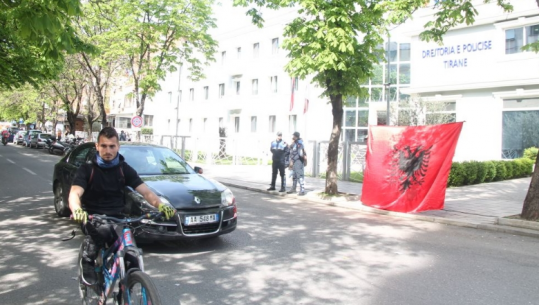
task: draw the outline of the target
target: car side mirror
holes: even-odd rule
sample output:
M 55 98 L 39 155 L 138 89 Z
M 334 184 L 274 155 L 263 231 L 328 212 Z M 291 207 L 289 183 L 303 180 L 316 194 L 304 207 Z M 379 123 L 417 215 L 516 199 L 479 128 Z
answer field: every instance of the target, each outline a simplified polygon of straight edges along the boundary
M 203 174 L 203 169 L 201 167 L 195 166 L 194 169 L 197 174 Z

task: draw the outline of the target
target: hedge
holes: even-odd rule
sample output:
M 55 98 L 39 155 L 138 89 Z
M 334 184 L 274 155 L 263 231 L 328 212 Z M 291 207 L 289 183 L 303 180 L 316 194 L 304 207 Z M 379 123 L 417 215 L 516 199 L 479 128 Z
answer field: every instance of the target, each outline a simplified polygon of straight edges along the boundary
M 454 162 L 452 164 L 447 184 L 449 186 L 459 186 L 483 183 L 484 182 L 498 181 L 531 176 L 534 163 L 530 158 L 521 158 L 517 159 L 504 161 L 476 161 Z

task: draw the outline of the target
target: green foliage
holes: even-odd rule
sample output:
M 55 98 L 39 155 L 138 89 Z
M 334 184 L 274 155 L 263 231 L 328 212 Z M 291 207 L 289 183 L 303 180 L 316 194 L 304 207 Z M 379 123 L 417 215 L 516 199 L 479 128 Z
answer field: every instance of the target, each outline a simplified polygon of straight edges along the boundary
M 531 147 L 525 149 L 523 155 L 524 158 L 527 158 L 533 161 L 534 162 L 536 161 L 539 150 L 537 147 Z
M 484 182 L 487 174 L 487 167 L 485 163 L 485 162 L 472 161 L 472 163 L 475 163 L 476 169 L 477 171 L 476 178 L 473 182 L 473 184 L 479 184 Z
M 142 127 L 141 130 L 141 134 L 149 135 L 153 135 L 153 128 L 151 127 Z
M 84 50 L 93 50 L 92 46 L 84 43 L 80 40 L 72 24 L 77 17 L 81 16 L 80 1 L 66 0 L 51 0 L 47 1 L 2 1 L 2 8 L 0 12 L 0 50 L 0 88 L 6 89 L 19 87 L 26 83 L 37 85 L 44 80 L 52 79 L 59 71 L 63 63 L 64 53 L 73 53 Z
M 496 176 L 496 166 L 494 162 L 492 161 L 486 161 L 484 162 L 486 173 L 485 177 L 484 182 L 489 182 L 493 181 Z
M 470 185 L 474 183 L 477 178 L 477 164 L 474 162 L 466 161 L 462 163 L 464 174 L 464 179 L 463 184 L 466 185 Z
M 519 159 L 523 164 L 523 168 L 524 176 L 531 176 L 533 173 L 533 168 L 535 164 L 535 161 L 533 161 L 527 158 L 523 158 Z
M 496 177 L 495 175 L 494 181 L 499 181 L 504 180 L 508 178 L 506 165 L 505 163 L 507 162 L 503 161 L 492 161 L 495 162 L 496 170 Z
M 213 56 L 216 52 L 217 42 L 210 36 L 209 31 L 216 26 L 211 16 L 212 0 L 199 0 L 195 1 L 183 0 L 170 1 L 166 0 L 148 0 L 144 1 L 132 0 L 127 1 L 119 0 L 113 0 L 107 16 L 110 20 L 115 20 L 115 27 L 109 32 L 108 39 L 111 49 L 121 52 L 125 57 L 125 65 L 133 82 L 138 115 L 143 115 L 146 97 L 152 97 L 157 92 L 161 90 L 160 82 L 170 73 L 177 71 L 178 67 L 182 66 L 188 70 L 190 80 L 197 81 L 203 77 L 203 66 L 214 60 Z
M 515 173 L 514 163 L 511 161 L 502 161 L 505 162 L 506 174 L 506 178 L 504 179 L 510 179 L 514 177 L 516 172 Z
M 451 168 L 449 176 L 447 185 L 453 187 L 464 185 L 465 177 L 466 171 L 465 173 L 464 167 L 461 163 L 457 162 L 453 162 Z

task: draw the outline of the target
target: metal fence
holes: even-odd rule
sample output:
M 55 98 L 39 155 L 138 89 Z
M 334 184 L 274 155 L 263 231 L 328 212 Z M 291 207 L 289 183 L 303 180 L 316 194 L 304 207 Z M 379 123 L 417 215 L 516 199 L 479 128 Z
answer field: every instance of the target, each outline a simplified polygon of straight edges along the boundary
M 268 165 L 271 161 L 271 154 L 269 150 L 271 139 L 242 138 L 229 137 L 225 138 L 213 137 L 197 137 L 162 135 L 141 135 L 141 141 L 165 146 L 175 150 L 187 161 L 200 164 L 215 165 Z M 337 170 L 339 179 L 344 180 L 352 180 L 355 175 L 362 173 L 365 167 L 366 144 L 362 142 L 340 142 L 339 149 Z M 305 175 L 316 177 L 325 177 L 328 159 L 327 154 L 329 141 L 309 141 L 304 145 L 307 152 L 308 160 L 305 170 Z

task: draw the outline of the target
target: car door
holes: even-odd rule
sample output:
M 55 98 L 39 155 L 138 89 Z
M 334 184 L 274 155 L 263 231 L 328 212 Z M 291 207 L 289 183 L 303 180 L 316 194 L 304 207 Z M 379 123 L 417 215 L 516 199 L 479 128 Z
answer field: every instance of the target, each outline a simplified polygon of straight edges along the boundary
M 92 147 L 96 148 L 90 143 L 86 143 L 88 144 L 81 145 L 75 148 L 70 154 L 67 159 L 63 169 L 62 176 L 62 183 L 64 190 L 63 194 L 66 194 L 66 200 L 69 196 L 69 192 L 74 178 L 79 167 L 83 164 L 88 160 L 88 155 L 92 148 Z

